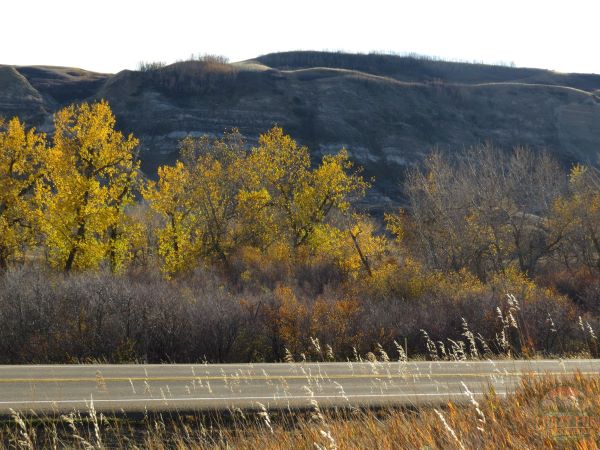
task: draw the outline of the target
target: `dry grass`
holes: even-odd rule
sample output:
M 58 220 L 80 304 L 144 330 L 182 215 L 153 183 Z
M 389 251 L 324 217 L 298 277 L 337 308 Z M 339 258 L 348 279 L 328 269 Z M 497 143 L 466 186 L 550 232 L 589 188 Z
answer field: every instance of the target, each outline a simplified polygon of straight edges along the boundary
M 596 440 L 600 425 L 600 379 L 576 375 L 563 378 L 526 378 L 515 393 L 503 399 L 491 392 L 478 401 L 466 390 L 464 404 L 449 403 L 438 407 L 421 407 L 414 409 L 393 409 L 366 412 L 356 410 L 322 411 L 315 402 L 309 412 L 270 412 L 259 406 L 255 412 L 230 411 L 227 415 L 205 416 L 145 417 L 138 422 L 96 415 L 92 405 L 85 414 L 63 417 L 59 422 L 37 421 L 16 415 L 0 430 L 0 443 L 9 448 L 146 448 L 150 449 L 185 448 L 295 449 L 404 448 L 408 449 L 499 448 L 597 448 Z

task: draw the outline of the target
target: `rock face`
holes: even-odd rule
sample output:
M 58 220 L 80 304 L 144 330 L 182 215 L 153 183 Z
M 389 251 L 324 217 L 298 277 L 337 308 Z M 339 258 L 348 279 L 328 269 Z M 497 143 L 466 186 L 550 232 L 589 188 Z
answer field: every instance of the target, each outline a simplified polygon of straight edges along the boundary
M 177 141 L 188 134 L 221 134 L 223 130 L 236 127 L 252 142 L 274 124 L 279 124 L 296 139 L 310 147 L 315 157 L 346 147 L 357 162 L 365 168 L 366 176 L 375 176 L 375 188 L 368 200 L 375 205 L 402 200 L 399 185 L 405 168 L 418 162 L 433 148 L 451 152 L 486 140 L 509 149 L 517 145 L 548 150 L 564 163 L 595 160 L 600 148 L 600 75 L 564 74 L 541 70 L 457 63 L 384 55 L 352 55 L 336 53 L 292 52 L 262 56 L 254 60 L 231 64 L 212 61 L 187 61 L 143 72 L 124 71 L 114 75 L 98 74 L 70 68 L 0 66 L 0 116 L 18 115 L 31 124 L 49 130 L 52 112 L 67 103 L 104 98 L 109 101 L 123 130 L 134 134 L 141 139 L 143 170 L 152 177 L 158 165 L 171 162 L 177 157 Z
M 13 67 L 7 66 L 0 66 L 0 115 L 5 116 L 7 115 L 12 116 L 16 115 L 35 123 L 43 121 L 48 113 L 45 107 L 45 103 L 41 95 L 29 82 L 24 76 Z

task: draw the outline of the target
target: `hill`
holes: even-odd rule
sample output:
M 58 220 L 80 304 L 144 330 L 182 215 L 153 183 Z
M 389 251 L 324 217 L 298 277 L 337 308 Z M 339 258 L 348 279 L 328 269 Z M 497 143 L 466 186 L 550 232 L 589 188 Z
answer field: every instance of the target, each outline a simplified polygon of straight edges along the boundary
M 0 66 L 0 116 L 18 115 L 30 123 L 48 131 L 52 112 L 67 103 L 104 98 L 112 105 L 122 130 L 134 132 L 141 140 L 143 169 L 151 177 L 158 165 L 173 161 L 177 155 L 177 140 L 188 134 L 220 134 L 226 128 L 237 127 L 252 142 L 276 122 L 302 143 L 310 147 L 315 157 L 346 146 L 355 160 L 365 167 L 365 174 L 376 178 L 375 187 L 369 199 L 373 206 L 401 200 L 399 182 L 406 167 L 418 162 L 433 148 L 451 152 L 482 141 L 489 141 L 506 148 L 522 145 L 548 150 L 566 164 L 576 161 L 594 161 L 600 148 L 600 75 L 558 73 L 545 70 L 440 61 L 428 58 L 374 54 L 365 55 L 319 52 L 288 52 L 265 55 L 252 60 L 229 64 L 217 59 L 187 61 L 143 71 L 123 71 L 113 75 L 68 68 L 39 66 L 24 67 Z

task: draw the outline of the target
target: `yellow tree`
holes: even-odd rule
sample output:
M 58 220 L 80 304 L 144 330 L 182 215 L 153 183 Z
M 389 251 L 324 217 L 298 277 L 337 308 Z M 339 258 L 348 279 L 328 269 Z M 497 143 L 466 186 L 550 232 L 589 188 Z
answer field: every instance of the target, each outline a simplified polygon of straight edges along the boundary
M 126 221 L 125 208 L 133 199 L 133 189 L 139 165 L 136 152 L 138 140 L 131 135 L 126 137 L 115 129 L 115 118 L 107 102 L 101 102 L 68 107 L 55 114 L 55 130 L 54 141 L 48 157 L 47 183 L 37 188 L 37 197 L 43 206 L 41 226 L 45 236 L 50 261 L 54 266 L 65 270 L 95 268 L 106 258 L 110 257 L 113 269 L 118 269 L 126 258 L 127 248 L 127 232 L 123 228 Z
M 158 240 L 158 252 L 162 260 L 162 269 L 167 276 L 192 268 L 196 263 L 201 243 L 202 232 L 198 226 L 198 218 L 195 212 L 195 206 L 190 172 L 181 161 L 177 161 L 175 166 L 163 166 L 158 169 L 158 182 L 150 182 L 143 191 L 143 196 L 150 204 L 152 209 L 163 218 L 163 225 L 156 231 Z
M 26 130 L 24 125 L 17 118 L 13 118 L 7 123 L 0 121 L 0 267 L 5 268 L 8 262 L 13 258 L 19 256 L 26 247 L 34 242 L 34 219 L 35 205 L 33 201 L 33 194 L 36 183 L 42 175 L 46 150 L 45 135 L 36 133 L 34 129 Z
M 383 236 L 376 234 L 373 222 L 367 216 L 352 214 L 344 218 L 343 223 L 336 226 L 327 223 L 316 226 L 308 242 L 315 254 L 322 258 L 327 258 L 335 262 L 344 273 L 351 278 L 355 279 L 364 275 L 373 276 L 374 272 L 381 263 L 388 245 L 387 239 Z
M 106 233 L 107 254 L 110 267 L 113 272 L 119 272 L 123 270 L 133 257 L 134 246 L 138 245 L 144 238 L 144 227 L 140 221 L 126 213 L 126 207 L 131 204 L 134 199 L 134 190 L 139 187 L 138 171 L 139 165 L 136 154 L 132 164 L 119 171 L 114 171 L 107 175 L 109 190 L 109 200 L 106 205 L 112 213 Z
M 162 226 L 156 231 L 159 243 L 159 254 L 163 261 L 163 270 L 169 275 L 192 268 L 198 263 L 200 257 L 216 258 L 225 265 L 228 265 L 228 253 L 237 241 L 236 233 L 240 230 L 236 223 L 238 194 L 243 185 L 245 157 L 244 141 L 237 130 L 225 133 L 222 138 L 214 139 L 205 136 L 198 138 L 188 137 L 180 142 L 180 160 L 173 166 L 164 166 L 159 169 L 159 180 L 148 184 L 143 196 L 149 201 L 151 208 L 163 218 Z
M 246 170 L 246 156 L 245 143 L 240 133 L 236 130 L 224 133 L 222 138 L 214 139 L 204 136 L 198 139 L 190 137 L 183 140 L 180 146 L 181 157 L 189 171 L 194 203 L 195 216 L 202 231 L 200 254 L 205 257 L 214 257 L 224 264 L 228 266 L 228 254 L 238 241 L 239 228 L 237 224 L 238 205 L 239 201 L 238 194 L 244 185 Z
M 244 142 L 238 132 L 226 133 L 223 138 L 212 140 L 206 137 L 198 139 L 188 138 L 181 142 L 181 160 L 173 167 L 160 168 L 158 182 L 150 184 L 143 194 L 151 206 L 164 220 L 162 228 L 158 230 L 159 252 L 163 260 L 163 268 L 168 275 L 194 267 L 201 258 L 215 258 L 228 267 L 231 253 L 243 247 L 252 247 L 263 252 L 276 242 L 295 249 L 306 244 L 319 225 L 324 223 L 332 210 L 348 212 L 350 196 L 363 194 L 368 184 L 353 170 L 346 151 L 324 157 L 318 168 L 311 169 L 308 149 L 298 145 L 278 127 L 260 137 L 259 146 L 247 154 Z
M 287 239 L 294 249 L 306 244 L 318 225 L 322 224 L 334 209 L 343 213 L 348 211 L 351 197 L 360 197 L 364 194 L 369 185 L 353 167 L 346 151 L 342 150 L 334 155 L 326 155 L 319 166 L 311 170 L 308 148 L 300 146 L 279 127 L 274 127 L 267 133 L 260 136 L 258 147 L 254 148 L 250 156 L 250 171 L 254 174 L 249 178 L 255 182 L 257 191 L 264 190 L 268 195 L 268 204 L 277 220 L 277 231 L 281 238 Z

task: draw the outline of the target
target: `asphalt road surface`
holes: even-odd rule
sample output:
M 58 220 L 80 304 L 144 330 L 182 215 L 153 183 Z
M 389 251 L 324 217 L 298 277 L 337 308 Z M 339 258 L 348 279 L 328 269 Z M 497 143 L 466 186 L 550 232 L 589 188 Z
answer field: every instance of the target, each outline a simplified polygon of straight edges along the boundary
M 588 375 L 600 375 L 600 360 L 489 361 L 442 362 L 312 363 L 177 365 L 70 365 L 0 366 L 0 414 L 8 414 L 10 410 L 41 413 L 63 413 L 75 410 L 87 410 L 92 400 L 96 411 L 119 412 L 214 410 L 225 410 L 233 408 L 282 408 L 309 407 L 314 399 L 321 406 L 371 406 L 429 404 L 444 402 L 448 400 L 467 401 L 466 388 L 477 397 L 492 388 L 501 396 L 515 389 L 523 374 L 542 374 L 559 375 L 578 372 Z

